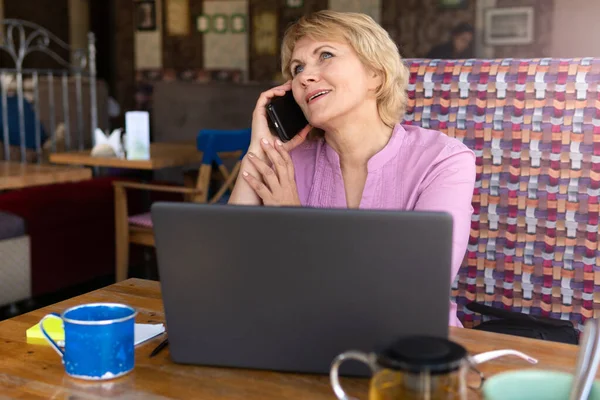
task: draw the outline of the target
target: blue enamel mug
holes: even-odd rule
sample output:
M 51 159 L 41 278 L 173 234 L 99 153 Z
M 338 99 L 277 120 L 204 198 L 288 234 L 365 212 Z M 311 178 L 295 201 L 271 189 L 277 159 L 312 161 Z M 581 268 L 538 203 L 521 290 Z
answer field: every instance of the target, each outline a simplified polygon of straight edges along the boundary
M 68 309 L 61 314 L 49 314 L 42 318 L 39 324 L 43 334 L 57 353 L 61 356 L 67 374 L 76 378 L 91 380 L 103 380 L 116 378 L 125 375 L 134 368 L 134 331 L 136 310 L 126 305 L 113 303 L 94 303 L 76 306 Z M 62 318 L 65 336 L 64 350 L 49 336 L 43 325 L 44 319 L 57 317 Z

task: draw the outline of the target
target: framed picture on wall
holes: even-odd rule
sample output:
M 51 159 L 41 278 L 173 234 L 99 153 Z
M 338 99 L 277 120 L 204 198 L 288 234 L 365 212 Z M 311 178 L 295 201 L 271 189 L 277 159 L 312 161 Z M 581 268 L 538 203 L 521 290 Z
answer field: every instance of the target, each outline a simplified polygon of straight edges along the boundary
M 202 14 L 203 15 L 198 15 L 196 18 L 196 28 L 197 32 L 202 33 L 206 33 L 210 31 L 211 24 L 210 17 L 210 16 Z
M 165 19 L 167 36 L 185 36 L 190 35 L 192 19 L 190 15 L 190 9 L 189 0 L 165 0 L 165 7 L 166 17 Z
M 469 0 L 438 0 L 438 8 L 441 9 L 461 9 L 468 8 L 469 2 Z
M 252 48 L 256 55 L 275 56 L 278 51 L 278 20 L 277 13 L 272 10 L 265 10 L 260 13 L 253 15 L 252 20 Z
M 242 14 L 232 14 L 230 20 L 230 28 L 232 33 L 244 33 L 246 30 L 246 15 Z
M 137 1 L 135 4 L 135 25 L 137 31 L 153 31 L 157 29 L 156 18 L 156 6 L 154 0 L 146 0 L 142 1 Z
M 286 0 L 286 6 L 292 8 L 299 8 L 303 6 L 304 1 L 302 0 Z
M 501 8 L 489 9 L 485 11 L 484 34 L 484 40 L 486 44 L 491 46 L 500 45 L 522 45 L 532 43 L 534 38 L 534 12 L 533 7 L 516 7 L 512 8 Z
M 229 19 L 227 15 L 223 14 L 214 14 L 211 18 L 211 32 L 214 33 L 225 33 L 228 31 Z

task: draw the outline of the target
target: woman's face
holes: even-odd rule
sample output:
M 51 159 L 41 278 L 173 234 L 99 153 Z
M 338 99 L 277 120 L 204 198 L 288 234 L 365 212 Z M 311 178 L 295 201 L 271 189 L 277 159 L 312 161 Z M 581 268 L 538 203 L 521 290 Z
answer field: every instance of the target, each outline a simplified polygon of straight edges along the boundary
M 318 41 L 306 37 L 299 40 L 295 45 L 291 59 L 290 71 L 292 75 L 292 90 L 296 101 L 300 106 L 311 125 L 318 128 L 325 129 L 335 123 L 336 119 L 342 120 L 365 107 L 373 108 L 369 101 L 377 101 L 374 94 L 381 81 L 380 77 L 365 68 L 355 52 L 348 44 L 338 42 Z
M 470 45 L 473 39 L 473 34 L 469 32 L 464 32 L 462 33 L 454 36 L 453 41 L 456 52 L 460 54 L 461 53 L 467 49 Z

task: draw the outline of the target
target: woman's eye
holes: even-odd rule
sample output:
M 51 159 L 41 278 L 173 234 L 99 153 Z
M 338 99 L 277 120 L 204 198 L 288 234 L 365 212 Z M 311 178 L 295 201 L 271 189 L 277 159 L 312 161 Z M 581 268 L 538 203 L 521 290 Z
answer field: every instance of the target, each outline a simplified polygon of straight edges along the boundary
M 293 66 L 292 75 L 296 76 L 294 75 L 296 75 L 301 72 L 302 72 L 303 68 L 301 65 L 296 65 L 294 68 Z
M 324 59 L 332 58 L 333 56 L 333 54 L 329 52 L 326 51 L 321 53 L 321 58 Z

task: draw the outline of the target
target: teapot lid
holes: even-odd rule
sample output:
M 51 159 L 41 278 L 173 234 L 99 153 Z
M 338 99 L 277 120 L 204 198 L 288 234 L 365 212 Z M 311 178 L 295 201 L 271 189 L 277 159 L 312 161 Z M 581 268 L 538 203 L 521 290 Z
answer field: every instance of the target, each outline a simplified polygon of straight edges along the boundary
M 407 371 L 415 373 L 427 371 L 433 374 L 445 373 L 456 370 L 460 367 L 462 360 L 466 358 L 467 354 L 466 349 L 460 345 L 444 338 L 425 336 L 410 336 L 399 339 L 377 354 L 377 361 L 380 366 L 390 369 Z

